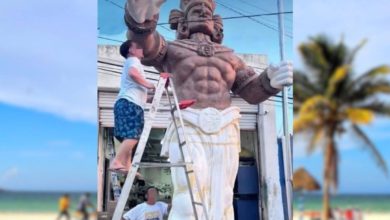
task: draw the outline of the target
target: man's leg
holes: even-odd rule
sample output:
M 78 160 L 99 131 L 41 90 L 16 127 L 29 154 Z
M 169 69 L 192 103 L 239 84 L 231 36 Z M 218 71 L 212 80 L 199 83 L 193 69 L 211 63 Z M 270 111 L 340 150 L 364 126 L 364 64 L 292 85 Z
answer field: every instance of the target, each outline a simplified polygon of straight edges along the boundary
M 110 169 L 114 170 L 121 169 L 119 170 L 125 169 L 127 172 L 131 165 L 131 158 L 133 150 L 138 141 L 137 139 L 125 139 L 121 144 L 119 148 L 119 150 L 116 155 L 110 166 Z
M 67 209 L 65 212 L 64 210 L 64 213 L 66 217 L 67 220 L 68 220 L 72 219 L 70 217 L 70 215 Z
M 81 220 L 89 220 L 89 215 L 87 211 L 88 210 L 84 210 L 82 211 L 83 215 L 83 219 Z
M 57 220 L 61 219 L 63 212 L 61 210 L 57 218 Z

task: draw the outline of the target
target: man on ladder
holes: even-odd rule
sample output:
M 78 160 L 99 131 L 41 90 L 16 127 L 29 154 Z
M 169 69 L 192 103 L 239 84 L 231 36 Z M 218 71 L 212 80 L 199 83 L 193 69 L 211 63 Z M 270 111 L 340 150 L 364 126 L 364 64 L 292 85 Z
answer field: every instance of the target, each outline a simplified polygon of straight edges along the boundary
M 187 142 L 183 148 L 193 161 L 193 168 L 200 181 L 200 190 L 192 189 L 195 198 L 203 197 L 208 211 L 208 220 L 234 220 L 233 204 L 233 189 L 238 167 L 240 147 L 239 108 L 231 106 L 230 90 L 252 104 L 257 104 L 278 93 L 284 86 L 292 84 L 292 63 L 284 62 L 277 66 L 270 66 L 262 74 L 258 74 L 235 55 L 231 49 L 221 45 L 223 37 L 223 26 L 221 16 L 214 15 L 215 5 L 214 0 L 181 0 L 180 10 L 172 10 L 169 19 L 171 29 L 177 31 L 177 40 L 168 43 L 156 30 L 159 8 L 165 0 L 153 0 L 149 1 L 127 0 L 125 7 L 125 21 L 128 28 L 128 38 L 138 43 L 144 50 L 145 57 L 141 60 L 144 65 L 154 66 L 157 70 L 171 73 L 172 81 L 176 89 L 179 101 L 184 100 L 197 100 L 194 105 L 182 111 L 185 127 L 178 127 L 186 130 Z M 186 182 L 187 175 L 182 168 L 171 168 L 174 192 L 169 220 L 195 219 L 196 215 L 191 205 L 191 194 Z M 172 124 L 167 130 L 163 143 L 163 153 L 168 154 L 171 162 L 180 162 L 180 143 L 175 134 L 176 127 Z M 206 219 L 199 206 L 199 219 Z M 179 117 L 174 117 L 173 122 L 177 121 Z M 195 186 L 195 179 L 190 179 Z
M 155 89 L 155 85 L 145 79 L 143 67 L 139 60 L 143 57 L 143 51 L 135 42 L 128 40 L 121 45 L 120 50 L 121 55 L 126 59 L 122 72 L 121 81 L 121 85 L 117 100 L 114 107 L 115 125 L 114 135 L 121 143 L 119 150 L 110 165 L 109 171 L 116 172 L 123 174 L 126 174 L 131 166 L 131 157 L 133 150 L 139 139 L 144 126 L 144 110 L 143 110 L 147 100 L 147 89 Z

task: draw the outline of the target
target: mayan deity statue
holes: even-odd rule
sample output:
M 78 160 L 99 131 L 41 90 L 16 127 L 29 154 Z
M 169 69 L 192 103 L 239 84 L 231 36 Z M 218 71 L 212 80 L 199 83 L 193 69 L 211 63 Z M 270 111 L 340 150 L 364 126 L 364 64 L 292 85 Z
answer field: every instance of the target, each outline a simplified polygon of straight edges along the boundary
M 181 0 L 180 10 L 172 10 L 169 18 L 170 28 L 176 31 L 176 41 L 167 41 L 156 30 L 159 14 L 159 9 L 165 0 L 127 0 L 125 8 L 125 21 L 128 28 L 127 38 L 137 42 L 143 49 L 145 57 L 141 60 L 144 65 L 151 66 L 162 72 L 167 72 L 171 74 L 179 100 L 195 99 L 197 103 L 181 112 L 186 126 L 187 146 L 192 148 L 191 155 L 194 165 L 194 170 L 200 181 L 201 192 L 194 190 L 195 196 L 200 193 L 204 196 L 210 220 L 234 220 L 233 204 L 233 188 L 238 169 L 240 146 L 240 130 L 239 126 L 240 108 L 231 105 L 231 92 L 238 95 L 251 104 L 257 104 L 276 94 L 286 85 L 292 85 L 292 65 L 288 61 L 268 68 L 262 73 L 258 74 L 235 55 L 233 50 L 222 45 L 223 35 L 223 26 L 221 16 L 214 15 L 215 5 L 214 0 Z M 169 219 L 178 220 L 194 219 L 194 215 L 183 168 L 172 168 L 172 179 L 174 191 Z M 171 162 L 177 162 L 181 158 L 175 134 L 174 126 L 170 125 L 163 140 L 163 151 L 168 153 Z M 200 219 L 202 219 L 202 210 L 199 206 Z

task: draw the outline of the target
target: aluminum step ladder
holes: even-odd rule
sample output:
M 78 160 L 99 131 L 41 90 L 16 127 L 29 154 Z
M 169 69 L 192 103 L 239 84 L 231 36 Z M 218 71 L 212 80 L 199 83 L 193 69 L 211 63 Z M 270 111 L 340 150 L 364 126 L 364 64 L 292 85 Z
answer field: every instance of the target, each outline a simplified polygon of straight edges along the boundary
M 183 148 L 186 144 L 185 128 L 180 109 L 185 109 L 194 103 L 194 100 L 184 100 L 179 103 L 174 86 L 170 79 L 169 73 L 161 73 L 150 109 L 148 117 L 145 117 L 145 123 L 132 163 L 131 169 L 127 176 L 114 212 L 112 220 L 121 220 L 126 203 L 137 172 L 140 167 L 150 168 L 153 167 L 181 167 L 184 169 L 189 191 L 194 214 L 196 220 L 200 220 L 200 217 L 196 207 L 201 206 L 202 207 L 204 219 L 208 220 L 208 213 L 200 187 L 199 181 L 194 171 L 187 166 L 193 164 L 192 160 L 187 162 L 185 158 L 191 158 L 191 149 L 188 149 L 190 155 L 185 155 Z M 177 163 L 141 163 L 142 156 L 151 130 L 154 119 L 159 108 L 162 95 L 164 90 L 165 90 L 169 103 L 171 116 L 176 130 L 177 138 L 179 144 L 179 148 L 181 153 L 182 161 Z M 195 201 L 194 195 L 192 189 L 193 187 L 190 181 L 190 175 L 194 175 L 195 183 L 199 197 L 201 201 Z M 175 119 L 175 115 L 179 120 L 179 124 L 182 129 L 179 130 L 178 123 Z M 171 91 L 167 91 L 170 87 Z

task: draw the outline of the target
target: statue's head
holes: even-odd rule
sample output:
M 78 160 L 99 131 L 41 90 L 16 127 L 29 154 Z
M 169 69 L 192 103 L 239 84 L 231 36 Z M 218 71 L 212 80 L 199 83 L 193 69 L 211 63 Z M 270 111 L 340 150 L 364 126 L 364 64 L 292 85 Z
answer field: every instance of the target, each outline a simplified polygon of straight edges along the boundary
M 212 41 L 217 43 L 221 43 L 223 38 L 223 26 L 221 17 L 218 15 L 214 15 L 215 5 L 214 0 L 181 0 L 180 9 L 182 10 L 177 10 L 175 9 L 171 11 L 169 21 L 172 30 L 177 30 L 177 39 L 187 39 L 191 34 L 196 33 L 202 33 L 206 34 L 210 36 Z

